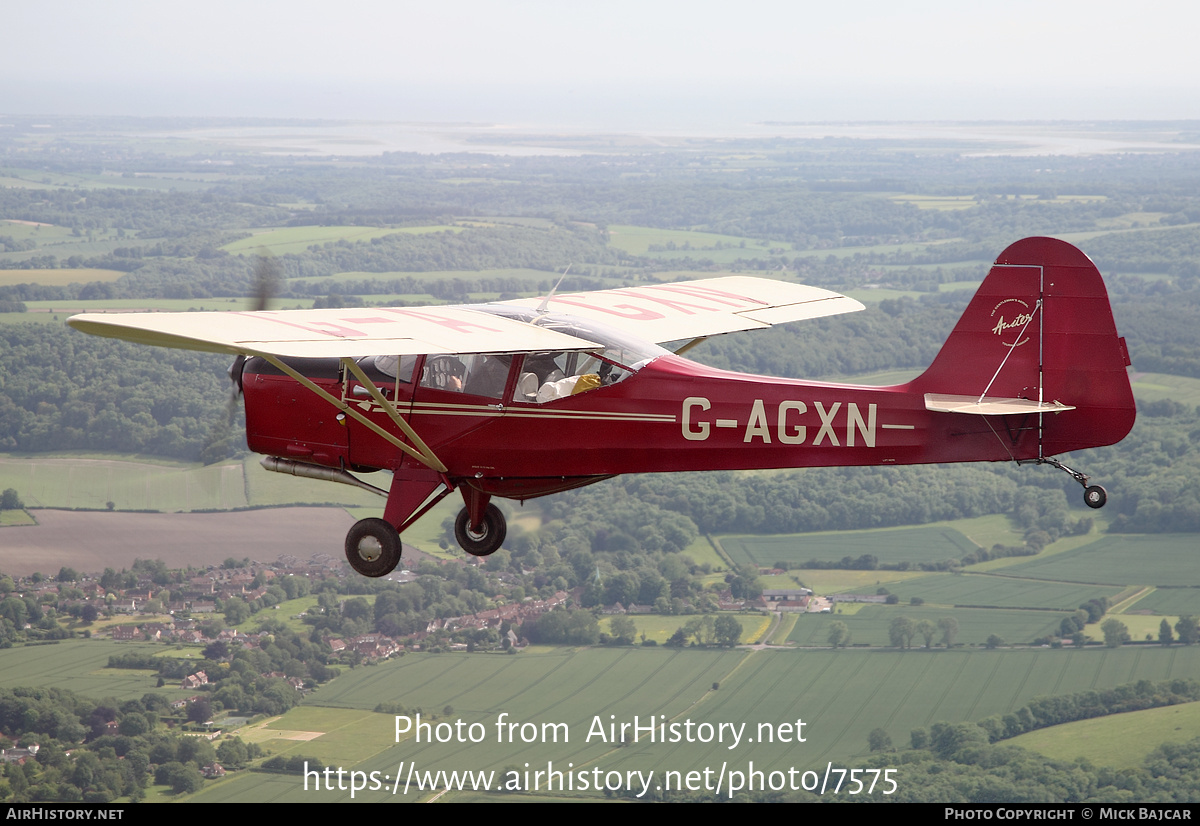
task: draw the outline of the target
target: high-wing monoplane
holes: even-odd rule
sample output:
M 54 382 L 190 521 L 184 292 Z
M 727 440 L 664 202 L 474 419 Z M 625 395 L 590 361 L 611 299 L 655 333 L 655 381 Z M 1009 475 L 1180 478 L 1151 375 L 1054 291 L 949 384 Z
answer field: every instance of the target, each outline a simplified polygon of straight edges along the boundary
M 908 383 L 884 387 L 789 380 L 713 369 L 681 356 L 705 337 L 865 309 L 858 301 L 826 290 L 785 282 L 734 276 L 475 305 L 212 313 L 82 314 L 68 320 L 77 330 L 144 343 L 236 355 L 230 374 L 244 395 L 248 444 L 271 470 L 362 486 L 386 497 L 384 516 L 360 520 L 349 530 L 344 548 L 351 567 L 366 576 L 386 576 L 400 560 L 400 534 L 453 490 L 464 498 L 454 533 L 467 553 L 484 557 L 501 547 L 507 526 L 492 498 L 529 499 L 590 484 L 623 473 L 990 461 L 1048 464 L 1067 472 L 1083 486 L 1086 505 L 1102 507 L 1106 491 L 1054 456 L 1121 441 L 1137 415 L 1126 370 L 1130 362 L 1124 340 L 1118 336 L 1101 273 L 1080 250 L 1054 238 L 1027 238 L 1008 247 L 997 260 L 929 369 Z M 367 484 L 354 473 L 391 471 L 387 489 Z

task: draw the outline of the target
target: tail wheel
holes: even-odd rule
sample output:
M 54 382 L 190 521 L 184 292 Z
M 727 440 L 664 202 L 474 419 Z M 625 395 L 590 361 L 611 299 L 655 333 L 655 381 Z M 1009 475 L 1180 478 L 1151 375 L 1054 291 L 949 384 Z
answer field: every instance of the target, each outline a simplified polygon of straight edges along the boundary
M 501 547 L 506 535 L 506 522 L 502 513 L 494 504 L 487 504 L 481 523 L 477 529 L 471 529 L 467 508 L 461 509 L 455 523 L 455 536 L 458 543 L 468 554 L 481 557 L 490 555 Z
M 1084 500 L 1086 505 L 1091 508 L 1096 509 L 1103 507 L 1106 503 L 1107 497 L 1106 491 L 1102 486 L 1096 485 L 1085 487 L 1084 496 Z
M 399 534 L 395 527 L 385 520 L 377 518 L 368 518 L 356 522 L 347 533 L 345 544 L 345 552 L 347 561 L 356 572 L 366 577 L 381 577 L 393 572 L 401 558 L 401 542 Z

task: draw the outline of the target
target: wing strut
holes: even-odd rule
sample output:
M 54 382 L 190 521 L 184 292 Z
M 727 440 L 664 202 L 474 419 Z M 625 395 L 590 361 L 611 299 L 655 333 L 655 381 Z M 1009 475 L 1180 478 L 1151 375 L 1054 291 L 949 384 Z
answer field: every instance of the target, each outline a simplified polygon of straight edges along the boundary
M 348 357 L 340 359 L 364 385 L 377 403 L 381 403 L 402 432 L 412 440 L 415 449 L 368 418 L 350 404 L 335 397 L 288 365 L 279 357 L 263 352 L 257 354 L 309 390 L 424 465 L 440 473 L 445 473 L 447 468 L 399 415 L 378 389 Z
M 417 453 L 408 452 L 428 467 L 443 474 L 448 470 L 427 445 L 403 418 L 399 413 L 394 404 L 388 401 L 377 387 L 352 358 L 341 358 L 342 363 L 368 391 L 375 402 L 380 405 L 396 425 L 412 442 L 416 449 Z

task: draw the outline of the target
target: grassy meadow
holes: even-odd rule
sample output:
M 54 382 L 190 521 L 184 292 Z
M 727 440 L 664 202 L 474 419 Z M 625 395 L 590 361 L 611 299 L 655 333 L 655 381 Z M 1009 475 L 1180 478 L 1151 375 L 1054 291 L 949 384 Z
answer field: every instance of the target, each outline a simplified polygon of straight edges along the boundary
M 254 230 L 251 236 L 225 245 L 220 248 L 232 254 L 246 253 L 257 254 L 264 250 L 273 255 L 304 252 L 311 246 L 340 241 L 361 242 L 396 234 L 421 234 L 446 231 L 459 231 L 460 228 L 448 225 L 441 225 L 395 228 L 383 228 L 367 226 L 330 226 L 311 225 L 295 227 L 269 228 Z
M 876 556 L 881 563 L 912 562 L 935 562 L 951 558 L 959 558 L 975 550 L 976 544 L 954 528 L 921 526 L 908 528 L 797 534 L 723 536 L 719 542 L 736 565 L 747 564 L 770 567 L 777 561 L 786 562 L 790 568 L 799 568 L 802 563 L 812 559 L 825 562 L 836 562 L 848 556 L 854 558 L 867 554 Z
M 1159 708 L 1148 709 L 1058 725 L 1024 734 L 1005 742 L 1012 745 L 1035 751 L 1052 759 L 1068 762 L 1084 759 L 1094 764 L 1120 769 L 1132 769 L 1140 766 L 1150 752 L 1163 743 L 1190 741 L 1200 732 L 1200 701 Z

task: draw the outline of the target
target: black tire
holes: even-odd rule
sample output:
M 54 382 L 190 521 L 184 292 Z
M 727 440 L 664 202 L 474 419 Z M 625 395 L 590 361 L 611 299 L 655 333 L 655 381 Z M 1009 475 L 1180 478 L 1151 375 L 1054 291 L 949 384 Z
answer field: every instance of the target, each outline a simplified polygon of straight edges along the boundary
M 1097 485 L 1093 485 L 1085 488 L 1084 495 L 1084 501 L 1087 506 L 1094 509 L 1102 508 L 1106 504 L 1107 496 L 1105 489 L 1101 486 Z
M 401 542 L 399 534 L 393 525 L 382 519 L 376 518 L 368 518 L 356 522 L 347 533 L 345 544 L 345 552 L 347 561 L 356 572 L 366 577 L 382 577 L 392 572 L 399 563 L 401 556 Z
M 478 531 L 472 531 L 469 527 L 469 516 L 466 508 L 460 511 L 455 524 L 455 536 L 458 543 L 468 554 L 480 557 L 488 556 L 500 548 L 506 536 L 506 521 L 501 511 L 494 504 L 489 504 L 485 510 L 482 522 Z

